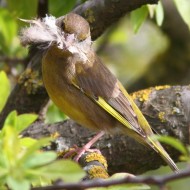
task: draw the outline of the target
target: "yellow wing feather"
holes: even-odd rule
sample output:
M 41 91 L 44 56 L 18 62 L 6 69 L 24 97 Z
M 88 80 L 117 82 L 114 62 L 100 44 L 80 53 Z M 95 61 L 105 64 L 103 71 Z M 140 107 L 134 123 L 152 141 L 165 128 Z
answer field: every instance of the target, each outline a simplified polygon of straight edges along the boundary
M 127 127 L 132 130 L 134 130 L 133 126 L 120 114 L 106 102 L 103 98 L 99 97 L 98 96 L 98 100 L 96 100 L 96 103 L 99 105 L 110 114 L 120 122 Z
M 152 130 L 150 126 L 137 106 L 133 101 L 129 94 L 128 94 L 120 82 L 119 85 L 120 89 L 122 92 L 130 102 L 133 109 L 134 109 L 137 116 L 138 120 L 140 123 L 140 125 L 145 132 L 146 136 L 147 135 L 144 139 L 143 137 L 142 134 L 127 121 L 123 116 L 105 101 L 102 97 L 98 97 L 98 99 L 96 99 L 92 97 L 84 92 L 84 94 L 85 94 L 89 97 L 107 112 L 111 115 L 121 123 L 129 129 L 135 132 L 137 132 L 142 139 L 139 138 L 139 140 L 145 139 L 144 140 L 144 142 L 145 142 L 150 146 L 157 152 L 162 156 L 162 157 L 168 164 L 171 168 L 171 169 L 177 173 L 179 172 L 179 170 L 176 165 L 165 150 L 164 149 L 161 144 L 157 141 L 152 140 L 151 137 L 153 134 Z M 73 84 L 74 86 L 80 90 L 81 90 L 79 86 L 74 83 Z

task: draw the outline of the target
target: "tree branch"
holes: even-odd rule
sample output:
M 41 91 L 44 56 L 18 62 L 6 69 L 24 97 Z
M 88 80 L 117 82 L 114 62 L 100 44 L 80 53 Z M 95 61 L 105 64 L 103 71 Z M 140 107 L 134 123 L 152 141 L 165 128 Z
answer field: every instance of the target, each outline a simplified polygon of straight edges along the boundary
M 37 14 L 39 18 L 44 17 L 45 17 L 48 12 L 49 12 L 48 9 L 48 0 L 38 0 L 38 5 Z
M 40 187 L 32 188 L 32 190 L 59 190 L 63 189 L 70 190 L 82 190 L 87 188 L 100 187 L 108 187 L 113 185 L 130 184 L 135 184 L 144 183 L 150 185 L 156 185 L 161 187 L 165 185 L 167 183 L 178 179 L 182 179 L 190 176 L 190 170 L 189 168 L 177 174 L 172 173 L 172 174 L 165 175 L 161 176 L 142 176 L 136 177 L 128 176 L 121 179 L 103 180 L 97 180 L 85 181 L 77 183 L 66 183 L 62 185 L 48 186 L 44 187 Z
M 155 4 L 159 1 L 157 0 L 132 0 L 134 1 L 128 0 L 119 0 L 121 1 L 115 0 L 96 0 L 92 1 L 87 1 L 83 4 L 74 9 L 74 12 L 79 14 L 85 18 L 86 18 L 88 22 L 89 22 L 91 27 L 92 39 L 94 40 L 100 36 L 104 31 L 114 23 L 118 21 L 121 17 L 135 9 L 136 9 L 146 4 Z
M 142 76 L 129 87 L 129 91 L 132 92 L 141 89 L 147 88 L 151 86 L 167 84 L 180 84 L 184 85 L 185 84 L 189 84 L 190 78 L 190 66 L 189 68 L 190 58 L 189 56 L 190 52 L 190 34 L 189 29 L 187 25 L 182 18 L 177 9 L 175 5 L 174 1 L 162 0 L 163 5 L 164 9 L 164 20 L 162 25 L 159 29 L 166 35 L 169 41 L 169 46 L 166 51 L 165 51 L 154 58 L 147 69 Z M 175 29 L 180 27 L 180 30 Z

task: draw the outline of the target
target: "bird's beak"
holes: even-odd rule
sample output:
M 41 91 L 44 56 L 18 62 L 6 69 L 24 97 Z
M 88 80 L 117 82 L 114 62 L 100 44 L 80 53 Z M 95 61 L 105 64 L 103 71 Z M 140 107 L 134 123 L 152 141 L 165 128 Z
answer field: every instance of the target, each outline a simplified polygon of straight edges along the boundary
M 68 46 L 72 46 L 75 40 L 75 38 L 74 34 L 65 34 L 65 44 L 68 48 Z
M 72 49 L 72 47 L 74 47 L 76 39 L 75 41 L 75 37 L 74 34 L 64 34 L 64 38 L 63 45 L 64 43 L 63 48 L 63 49 L 68 50 Z

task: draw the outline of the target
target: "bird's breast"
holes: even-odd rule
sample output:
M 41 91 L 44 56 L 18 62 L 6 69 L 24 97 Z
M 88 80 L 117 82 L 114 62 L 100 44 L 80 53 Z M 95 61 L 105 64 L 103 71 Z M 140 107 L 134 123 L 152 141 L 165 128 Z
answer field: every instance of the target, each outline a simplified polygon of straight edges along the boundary
M 43 58 L 42 65 L 43 82 L 48 93 L 53 102 L 67 115 L 74 120 L 80 124 L 93 129 L 97 130 L 108 129 L 113 126 L 115 119 L 113 118 L 106 112 L 95 103 L 87 96 L 81 91 L 72 84 L 72 81 L 74 77 L 75 71 L 75 65 L 73 65 L 73 62 L 70 62 L 71 58 L 61 58 L 51 55 L 53 54 L 46 53 Z

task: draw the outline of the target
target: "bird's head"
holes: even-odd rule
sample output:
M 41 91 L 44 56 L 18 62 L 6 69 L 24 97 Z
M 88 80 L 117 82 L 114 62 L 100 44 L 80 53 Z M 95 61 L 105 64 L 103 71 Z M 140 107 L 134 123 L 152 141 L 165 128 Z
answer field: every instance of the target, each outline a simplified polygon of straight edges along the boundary
M 71 53 L 76 53 L 81 54 L 81 55 L 85 60 L 85 54 L 87 53 L 91 46 L 92 42 L 91 43 L 90 28 L 89 23 L 82 17 L 81 16 L 74 13 L 70 13 L 57 19 L 55 17 L 51 16 L 47 16 L 41 19 L 29 20 L 20 19 L 26 22 L 30 23 L 30 26 L 21 30 L 21 43 L 24 45 L 36 45 L 43 48 L 43 49 L 47 49 L 52 46 L 56 47 L 60 50 L 64 51 L 68 51 Z
M 75 38 L 79 41 L 77 42 L 83 41 L 90 37 L 90 27 L 88 22 L 82 17 L 78 15 L 73 13 L 70 13 L 66 15 L 57 19 L 56 21 L 56 25 L 64 32 L 65 36 L 65 38 L 73 36 L 73 38 Z

